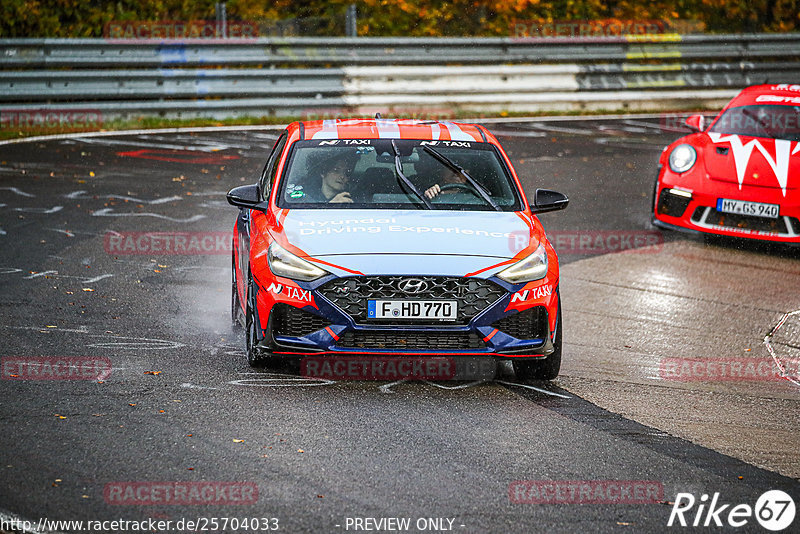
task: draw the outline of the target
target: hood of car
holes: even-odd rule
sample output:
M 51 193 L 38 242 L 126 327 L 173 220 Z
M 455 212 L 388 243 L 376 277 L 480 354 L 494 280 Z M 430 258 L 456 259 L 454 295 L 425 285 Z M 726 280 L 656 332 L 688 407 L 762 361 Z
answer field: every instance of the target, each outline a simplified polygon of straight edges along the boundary
M 435 262 L 429 268 L 433 271 L 439 270 L 443 261 L 459 265 L 457 270 L 472 272 L 510 259 L 541 235 L 541 229 L 533 228 L 525 217 L 513 212 L 479 212 L 416 210 L 297 210 L 289 210 L 282 222 L 282 229 L 287 241 L 306 255 L 360 271 L 376 268 L 392 270 L 413 261 L 418 269 L 422 269 L 425 262 Z
M 786 191 L 800 188 L 800 143 L 785 140 L 710 132 L 704 135 L 706 141 L 702 157 L 706 172 L 710 179 L 747 185 L 777 188 L 782 190 L 785 196 Z

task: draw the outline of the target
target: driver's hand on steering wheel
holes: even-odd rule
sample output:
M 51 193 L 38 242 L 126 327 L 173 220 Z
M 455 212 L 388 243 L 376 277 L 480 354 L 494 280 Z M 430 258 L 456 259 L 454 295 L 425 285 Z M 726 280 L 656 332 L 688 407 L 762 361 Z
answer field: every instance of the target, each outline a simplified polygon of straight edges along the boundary
M 431 200 L 435 197 L 439 195 L 441 192 L 441 188 L 439 184 L 435 184 L 426 190 L 425 189 L 424 195 L 427 199 Z

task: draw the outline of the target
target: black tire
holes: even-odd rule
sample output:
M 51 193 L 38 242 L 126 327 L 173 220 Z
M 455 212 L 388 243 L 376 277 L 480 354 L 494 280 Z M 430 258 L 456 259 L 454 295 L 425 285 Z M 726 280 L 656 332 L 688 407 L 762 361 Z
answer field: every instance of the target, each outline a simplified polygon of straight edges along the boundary
M 256 298 L 255 297 L 255 285 L 251 276 L 248 276 L 247 295 L 247 303 L 245 315 L 245 347 L 248 363 L 252 367 L 263 367 L 270 355 L 268 351 L 257 346 L 258 340 L 256 332 L 255 315 Z
M 654 184 L 651 203 L 651 207 L 652 211 L 651 214 L 651 218 L 655 218 L 655 216 L 657 209 L 657 199 L 659 191 L 658 190 L 659 180 L 657 176 Z
M 516 377 L 521 380 L 552 380 L 556 378 L 560 372 L 562 349 L 562 319 L 560 293 L 558 299 L 557 323 L 555 337 L 553 344 L 555 350 L 548 357 L 542 358 L 514 360 L 513 365 Z
M 232 287 L 231 310 L 231 319 L 234 330 L 239 330 L 242 326 L 240 321 L 241 307 L 238 295 L 236 273 L 236 259 L 235 255 L 232 255 Z

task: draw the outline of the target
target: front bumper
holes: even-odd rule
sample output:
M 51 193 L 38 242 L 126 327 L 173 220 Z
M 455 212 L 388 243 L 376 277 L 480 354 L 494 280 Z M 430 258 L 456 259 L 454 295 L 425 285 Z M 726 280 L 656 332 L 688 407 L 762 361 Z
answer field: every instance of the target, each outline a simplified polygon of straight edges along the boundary
M 276 298 L 273 292 L 259 291 L 259 316 L 268 318 L 259 338 L 261 347 L 275 354 L 285 356 L 328 355 L 426 356 L 441 355 L 466 356 L 490 356 L 502 358 L 545 357 L 554 352 L 552 334 L 556 330 L 558 290 L 517 292 L 515 287 L 496 280 L 468 279 L 481 282 L 480 291 L 485 291 L 485 286 L 493 286 L 497 291 L 485 298 L 478 296 L 475 288 L 467 294 L 472 306 L 459 302 L 469 313 L 450 323 L 377 322 L 366 319 L 358 308 L 331 296 L 330 284 L 359 279 L 354 277 L 329 279 L 310 290 L 311 303 L 302 307 Z M 349 302 L 359 302 L 362 298 L 352 298 Z M 530 300 L 524 302 L 519 293 Z M 438 298 L 449 298 L 445 293 Z
M 656 185 L 654 204 L 653 223 L 659 227 L 697 232 L 717 235 L 791 244 L 800 244 L 800 196 L 796 190 L 788 190 L 784 197 L 780 188 L 744 185 L 740 189 L 736 183 L 713 180 L 704 177 L 701 187 L 691 187 L 699 181 L 688 176 L 677 175 L 665 168 L 661 172 Z M 717 202 L 720 198 L 750 201 L 780 205 L 779 217 L 774 219 L 717 212 Z

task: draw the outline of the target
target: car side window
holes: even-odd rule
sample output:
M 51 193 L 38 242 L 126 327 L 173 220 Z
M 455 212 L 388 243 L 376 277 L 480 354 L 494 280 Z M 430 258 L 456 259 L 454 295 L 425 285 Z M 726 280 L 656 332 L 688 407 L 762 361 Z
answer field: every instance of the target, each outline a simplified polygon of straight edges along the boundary
M 287 140 L 287 135 L 285 131 L 275 144 L 264 168 L 259 183 L 259 191 L 261 192 L 262 198 L 266 199 L 268 197 L 274 183 L 280 157 Z

